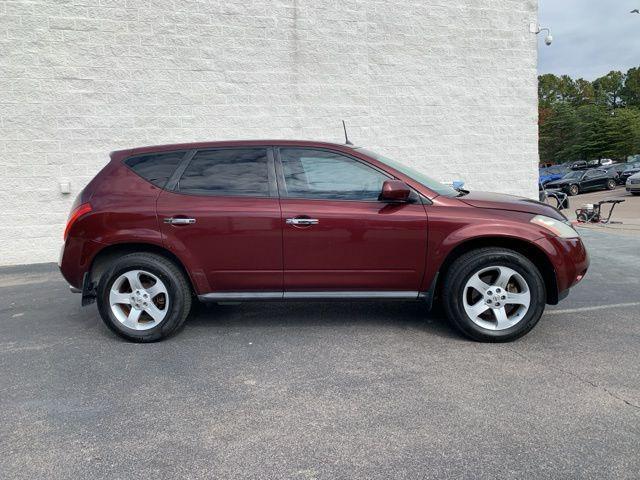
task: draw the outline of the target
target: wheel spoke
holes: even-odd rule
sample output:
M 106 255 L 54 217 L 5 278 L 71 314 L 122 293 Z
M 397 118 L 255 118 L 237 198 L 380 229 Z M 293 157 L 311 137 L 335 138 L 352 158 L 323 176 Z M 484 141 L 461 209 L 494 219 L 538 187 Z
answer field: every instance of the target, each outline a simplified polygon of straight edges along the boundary
M 139 310 L 135 308 L 131 308 L 131 309 L 124 323 L 127 327 L 134 329 L 138 329 L 138 321 L 143 310 Z
M 140 273 L 139 271 L 135 270 L 131 271 L 124 274 L 129 282 L 130 286 L 133 291 L 142 289 L 143 288 L 139 277 Z
M 477 273 L 471 277 L 467 283 L 467 287 L 471 287 L 478 291 L 479 293 L 484 294 L 491 286 L 485 282 L 484 282 Z
M 131 305 L 130 294 L 126 293 L 121 293 L 117 291 L 112 290 L 110 293 L 110 303 L 113 307 L 113 305 Z
M 499 275 L 495 283 L 495 284 L 504 289 L 506 288 L 509 282 L 513 276 L 516 272 L 510 268 L 504 267 L 498 267 Z
M 502 308 L 493 309 L 493 311 L 497 321 L 497 325 L 498 329 L 504 328 L 508 322 L 509 320 L 506 311 L 504 307 L 500 307 Z
M 523 293 L 508 293 L 507 298 L 504 303 L 507 304 L 518 305 L 522 305 L 526 307 L 530 306 L 530 294 L 527 292 Z
M 147 289 L 146 289 L 148 294 L 149 294 L 150 299 L 152 299 L 157 296 L 157 295 L 162 293 L 166 295 L 168 294 L 167 290 L 163 283 L 159 281 L 157 281 L 154 285 Z
M 482 299 L 475 304 L 469 307 L 468 310 L 469 315 L 473 318 L 477 318 L 478 317 L 489 309 L 489 307 Z
M 163 319 L 166 314 L 166 310 L 161 310 L 152 303 L 150 303 L 144 310 L 152 317 L 155 322 L 159 322 Z

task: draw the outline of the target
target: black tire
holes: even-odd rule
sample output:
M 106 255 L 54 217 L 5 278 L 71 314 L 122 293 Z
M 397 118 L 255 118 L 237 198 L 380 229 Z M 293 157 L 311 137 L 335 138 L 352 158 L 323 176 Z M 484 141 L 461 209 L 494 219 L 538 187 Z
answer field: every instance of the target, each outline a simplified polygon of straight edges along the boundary
M 583 223 L 587 223 L 589 220 L 589 218 L 587 214 L 585 213 L 580 213 L 577 217 L 577 221 Z
M 579 186 L 575 184 L 574 184 L 569 187 L 568 192 L 567 192 L 569 196 L 575 196 L 579 194 L 580 192 Z
M 192 299 L 190 284 L 181 269 L 176 266 L 173 262 L 161 256 L 149 253 L 132 253 L 119 258 L 107 269 L 100 279 L 97 288 L 97 301 L 99 313 L 107 327 L 120 336 L 134 342 L 154 342 L 167 337 L 178 330 L 184 323 L 191 309 Z M 118 320 L 112 311 L 109 300 L 110 291 L 115 281 L 123 274 L 132 270 L 143 270 L 154 275 L 163 282 L 166 287 L 169 298 L 168 310 L 163 320 L 153 327 L 146 330 L 136 330 L 126 326 Z
M 616 183 L 614 179 L 609 179 L 606 186 L 608 190 L 614 190 L 616 187 Z
M 633 195 L 636 196 L 640 195 L 640 192 L 629 192 Z
M 524 256 L 512 250 L 501 248 L 483 248 L 471 251 L 461 256 L 453 262 L 446 275 L 443 286 L 443 305 L 449 321 L 462 333 L 473 340 L 485 342 L 503 342 L 512 341 L 521 337 L 527 333 L 536 325 L 543 313 L 546 303 L 546 289 L 542 276 L 536 266 Z M 493 266 L 501 266 L 508 267 L 516 271 L 527 283 L 530 294 L 530 307 L 519 322 L 509 328 L 502 330 L 491 330 L 480 326 L 473 322 L 465 310 L 463 302 L 465 293 L 465 285 L 472 275 L 483 269 Z

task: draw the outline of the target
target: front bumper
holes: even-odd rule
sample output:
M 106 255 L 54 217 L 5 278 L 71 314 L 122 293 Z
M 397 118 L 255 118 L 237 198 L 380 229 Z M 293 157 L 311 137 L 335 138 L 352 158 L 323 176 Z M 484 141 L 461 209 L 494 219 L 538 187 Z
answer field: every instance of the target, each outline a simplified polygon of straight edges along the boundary
M 557 237 L 545 237 L 536 242 L 538 246 L 546 252 L 547 256 L 551 262 L 555 272 L 558 301 L 566 297 L 570 288 L 574 286 L 583 279 L 586 274 L 590 264 L 589 255 L 580 237 L 568 239 Z

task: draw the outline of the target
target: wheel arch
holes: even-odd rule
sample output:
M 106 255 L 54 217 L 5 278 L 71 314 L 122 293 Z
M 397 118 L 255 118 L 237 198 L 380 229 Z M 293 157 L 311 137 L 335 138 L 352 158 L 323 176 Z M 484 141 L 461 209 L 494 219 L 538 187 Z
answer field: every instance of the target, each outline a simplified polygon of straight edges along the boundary
M 106 246 L 97 253 L 92 260 L 88 272 L 89 282 L 96 286 L 100 278 L 113 260 L 124 255 L 135 253 L 152 253 L 164 257 L 176 265 L 181 270 L 188 282 L 192 292 L 196 292 L 194 281 L 184 264 L 177 256 L 165 248 L 161 246 L 149 243 L 119 243 Z
M 554 305 L 559 302 L 559 295 L 555 269 L 544 251 L 534 244 L 525 240 L 509 237 L 493 236 L 485 237 L 475 238 L 464 241 L 457 245 L 448 253 L 439 270 L 436 282 L 436 296 L 441 296 L 441 289 L 443 285 L 449 269 L 453 262 L 462 255 L 470 251 L 482 248 L 492 247 L 496 247 L 508 249 L 515 251 L 529 258 L 539 269 L 544 281 L 547 295 L 547 303 Z

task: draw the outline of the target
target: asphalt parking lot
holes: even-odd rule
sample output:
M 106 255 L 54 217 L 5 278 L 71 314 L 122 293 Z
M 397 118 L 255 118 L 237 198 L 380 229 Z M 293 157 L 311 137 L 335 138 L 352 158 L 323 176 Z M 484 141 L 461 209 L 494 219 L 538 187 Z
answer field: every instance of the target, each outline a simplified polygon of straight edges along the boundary
M 498 345 L 473 343 L 460 337 L 436 316 L 427 316 L 420 304 L 327 303 L 253 304 L 200 308 L 178 335 L 162 343 L 143 345 L 126 343 L 109 332 L 99 320 L 95 306 L 82 308 L 52 265 L 0 269 L 0 479 L 152 478 L 156 479 L 197 478 L 639 478 L 640 454 L 640 238 L 589 231 L 584 234 L 593 260 L 590 273 L 563 304 L 551 308 L 534 331 L 516 343 Z

